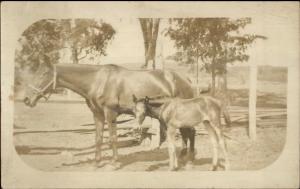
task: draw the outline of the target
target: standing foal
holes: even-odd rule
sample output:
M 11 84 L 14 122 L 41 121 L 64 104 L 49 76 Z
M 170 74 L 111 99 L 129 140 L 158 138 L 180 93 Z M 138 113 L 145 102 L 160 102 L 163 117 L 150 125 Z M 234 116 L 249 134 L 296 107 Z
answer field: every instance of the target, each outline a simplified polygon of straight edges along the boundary
M 181 99 L 177 98 L 171 99 L 166 99 L 163 101 L 158 102 L 152 101 L 147 97 L 138 100 L 134 96 L 133 100 L 135 103 L 135 108 L 134 112 L 140 124 L 144 121 L 146 115 L 153 115 L 159 118 L 160 122 L 164 123 L 167 128 L 168 151 L 169 153 L 170 163 L 169 161 L 170 170 L 177 170 L 178 164 L 176 154 L 176 150 L 175 139 L 176 129 L 185 128 L 193 128 L 201 125 L 199 124 L 204 124 L 210 138 L 212 144 L 213 150 L 213 155 L 212 166 L 211 170 L 216 170 L 218 162 L 218 147 L 220 147 L 224 155 L 225 161 L 225 170 L 229 170 L 229 165 L 227 151 L 225 141 L 221 129 L 221 116 L 222 110 L 221 105 L 219 101 L 211 97 L 205 96 L 191 99 Z

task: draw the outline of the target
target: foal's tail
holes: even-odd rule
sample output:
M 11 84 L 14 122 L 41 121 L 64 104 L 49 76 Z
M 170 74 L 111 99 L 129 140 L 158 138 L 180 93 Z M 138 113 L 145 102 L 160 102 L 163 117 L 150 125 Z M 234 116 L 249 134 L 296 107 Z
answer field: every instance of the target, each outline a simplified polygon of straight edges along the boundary
M 231 127 L 231 121 L 230 116 L 228 110 L 226 106 L 222 106 L 221 109 L 223 115 L 225 120 L 226 126 L 227 128 Z

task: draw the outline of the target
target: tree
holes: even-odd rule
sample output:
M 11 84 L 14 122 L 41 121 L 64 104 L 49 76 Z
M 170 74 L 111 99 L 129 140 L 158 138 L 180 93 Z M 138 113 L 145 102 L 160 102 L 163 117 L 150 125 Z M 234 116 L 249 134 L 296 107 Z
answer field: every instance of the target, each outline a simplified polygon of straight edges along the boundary
M 115 31 L 111 25 L 106 23 L 96 21 L 92 19 L 77 19 L 73 20 L 69 19 L 58 20 L 54 19 L 44 19 L 33 24 L 25 30 L 19 40 L 19 48 L 16 52 L 15 55 L 16 66 L 21 67 L 30 64 L 33 70 L 36 69 L 40 61 L 41 55 L 47 54 L 50 58 L 52 63 L 57 63 L 59 59 L 59 49 L 68 48 L 72 51 L 72 59 L 74 63 L 78 63 L 81 59 L 85 58 L 89 54 L 102 55 L 106 55 L 106 49 L 109 41 L 113 38 Z M 76 23 L 72 28 L 72 23 Z
M 155 63 L 156 47 L 156 43 L 158 35 L 159 25 L 160 19 L 158 18 L 139 18 L 139 20 L 141 27 L 143 35 L 144 40 L 145 54 L 145 64 L 141 66 L 143 67 L 141 68 L 147 68 L 148 66 L 149 61 L 151 61 L 151 59 L 153 63 L 152 66 L 154 70 L 155 68 Z
M 40 61 L 41 55 L 52 52 L 56 49 L 60 49 L 62 44 L 61 33 L 61 27 L 56 23 L 59 21 L 52 19 L 45 20 L 41 20 L 33 24 L 24 31 L 22 35 L 18 41 L 19 43 L 19 47 L 16 51 L 15 56 L 16 67 L 22 69 L 28 65 L 33 72 L 38 66 Z M 59 53 L 51 53 L 51 59 L 53 63 L 56 63 L 59 57 Z
M 77 19 L 73 20 L 70 19 L 66 20 L 62 20 L 61 23 L 64 29 L 62 33 L 62 36 L 66 45 L 71 49 L 72 55 L 72 59 L 73 63 L 77 64 L 81 60 L 85 58 L 89 55 L 92 54 L 97 56 L 106 55 L 106 48 L 109 42 L 113 37 L 116 32 L 111 25 L 103 22 L 98 22 L 93 19 Z
M 216 78 L 217 74 L 223 78 L 224 82 L 221 82 L 226 86 L 219 86 L 223 89 L 227 90 L 227 82 L 226 78 L 227 68 L 227 63 L 233 63 L 237 61 L 243 62 L 249 59 L 247 52 L 249 45 L 259 38 L 266 39 L 266 37 L 259 35 L 241 34 L 240 29 L 243 29 L 247 25 L 251 23 L 251 19 L 249 18 L 234 19 L 224 18 L 188 18 L 184 19 L 171 19 L 169 28 L 167 34 L 173 40 L 175 40 L 175 45 L 178 49 L 182 49 L 190 54 L 188 56 L 194 56 L 198 67 L 199 59 L 203 62 L 201 68 L 211 73 L 211 86 L 212 88 L 211 93 L 215 96 Z M 199 71 L 197 67 L 197 73 Z

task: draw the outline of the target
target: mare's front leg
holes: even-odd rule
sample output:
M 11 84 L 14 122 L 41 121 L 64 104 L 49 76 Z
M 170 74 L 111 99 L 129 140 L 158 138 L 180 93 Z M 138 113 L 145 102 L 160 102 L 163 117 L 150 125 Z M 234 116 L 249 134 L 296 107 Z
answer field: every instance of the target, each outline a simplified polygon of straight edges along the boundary
M 118 159 L 117 142 L 117 130 L 116 119 L 118 115 L 118 114 L 113 111 L 109 110 L 105 110 L 105 114 L 108 126 L 109 133 L 110 137 L 110 142 L 113 153 L 113 155 L 111 163 L 113 165 L 113 169 L 117 169 L 120 167 L 120 163 L 118 163 Z
M 97 112 L 99 113 L 94 113 L 94 117 L 96 133 L 95 138 L 95 148 L 96 146 L 95 154 L 95 158 L 96 166 L 98 166 L 98 164 L 101 160 L 101 149 L 103 138 L 103 131 L 105 119 L 104 114 L 103 112 Z

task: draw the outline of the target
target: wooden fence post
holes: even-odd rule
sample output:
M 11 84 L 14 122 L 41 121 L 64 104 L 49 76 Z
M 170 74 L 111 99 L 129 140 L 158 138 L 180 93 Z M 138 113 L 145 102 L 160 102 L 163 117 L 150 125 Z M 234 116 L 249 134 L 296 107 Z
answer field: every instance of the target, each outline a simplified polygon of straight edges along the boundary
M 250 139 L 255 140 L 256 140 L 256 109 L 257 91 L 257 67 L 256 63 L 251 63 L 250 66 L 249 88 L 249 135 Z

